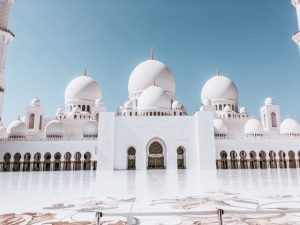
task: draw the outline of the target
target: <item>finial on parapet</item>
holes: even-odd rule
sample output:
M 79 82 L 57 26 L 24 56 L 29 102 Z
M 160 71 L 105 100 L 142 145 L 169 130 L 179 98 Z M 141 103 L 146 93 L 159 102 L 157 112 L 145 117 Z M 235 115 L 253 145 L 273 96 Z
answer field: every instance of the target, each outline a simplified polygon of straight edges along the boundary
M 150 59 L 153 60 L 154 58 L 154 48 L 152 47 L 150 51 Z

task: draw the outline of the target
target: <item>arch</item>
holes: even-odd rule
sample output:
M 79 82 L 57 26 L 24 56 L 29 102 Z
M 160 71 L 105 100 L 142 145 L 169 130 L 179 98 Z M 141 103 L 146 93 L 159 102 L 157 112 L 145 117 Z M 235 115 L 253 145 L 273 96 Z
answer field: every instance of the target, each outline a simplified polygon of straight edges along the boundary
M 285 153 L 283 150 L 280 150 L 278 156 L 279 154 L 279 168 L 287 168 L 286 154 Z
M 81 153 L 80 152 L 76 152 L 74 155 L 74 160 L 75 158 L 74 165 L 74 170 L 81 170 Z
M 51 169 L 51 153 L 48 152 L 44 154 L 44 171 L 50 171 Z
M 160 139 L 156 138 L 150 141 L 147 146 L 147 153 L 148 159 L 147 168 L 150 169 L 165 169 L 165 145 Z
M 232 150 L 230 153 L 230 159 L 231 157 L 230 162 L 230 168 L 233 169 L 238 169 L 238 162 L 237 155 L 236 151 Z
M 127 169 L 130 170 L 135 170 L 136 168 L 136 150 L 135 148 L 131 146 L 131 148 L 130 146 L 127 150 Z
M 249 154 L 250 158 L 250 169 L 257 169 L 258 168 L 256 156 L 256 152 L 252 150 L 252 152 L 251 150 Z
M 291 149 L 288 153 L 289 159 L 289 168 L 296 168 L 296 167 L 295 152 L 292 150 Z
M 53 170 L 58 171 L 60 170 L 61 166 L 61 158 L 62 156 L 60 152 L 56 152 L 54 155 L 54 166 Z
M 185 163 L 186 155 L 185 157 L 186 153 L 185 148 L 183 146 L 179 146 L 177 149 L 177 169 L 185 169 L 186 167 L 186 161 Z
M 275 112 L 272 112 L 271 115 L 271 121 L 272 127 L 277 127 L 278 126 L 277 123 L 277 116 Z
M 84 156 L 83 169 L 84 170 L 90 170 L 91 168 L 91 158 L 92 156 L 90 152 L 85 152 Z
M 272 168 L 277 168 L 277 165 L 276 154 L 272 149 L 269 153 L 269 159 L 270 157 L 269 163 L 269 167 Z
M 259 152 L 259 155 L 260 159 L 259 164 L 261 169 L 267 169 L 267 165 L 266 152 L 262 150 Z
M 41 158 L 41 153 L 37 152 L 39 153 L 35 153 L 33 159 L 34 157 L 33 167 L 33 171 L 40 171 L 41 169 L 41 160 L 40 162 Z
M 71 158 L 72 156 L 70 152 L 67 152 L 64 154 L 64 158 L 65 162 L 64 160 L 63 170 L 71 170 Z
M 23 171 L 30 171 L 30 167 L 31 163 L 30 164 L 31 155 L 28 151 L 26 154 L 25 152 L 23 166 Z
M 98 123 L 99 121 L 99 113 L 97 113 L 95 117 L 95 119 Z
M 31 115 L 30 113 L 29 120 L 29 129 L 34 129 L 35 117 L 36 116 L 32 113 Z
M 82 105 L 82 111 L 85 111 L 86 110 L 86 106 L 84 105 Z
M 240 165 L 241 169 L 247 169 L 248 167 L 247 153 L 243 150 L 242 150 L 239 155 L 240 155 Z
M 223 169 L 228 169 L 228 166 L 227 153 L 226 151 L 221 151 L 220 155 L 221 159 L 221 163 L 220 168 Z
M 20 171 L 21 164 L 20 162 L 21 158 L 21 154 L 19 152 L 15 154 L 14 157 L 13 167 L 13 171 Z
M 11 168 L 10 164 L 11 154 L 9 153 L 5 153 L 3 158 L 4 160 L 3 167 L 3 171 L 10 171 L 10 166 Z

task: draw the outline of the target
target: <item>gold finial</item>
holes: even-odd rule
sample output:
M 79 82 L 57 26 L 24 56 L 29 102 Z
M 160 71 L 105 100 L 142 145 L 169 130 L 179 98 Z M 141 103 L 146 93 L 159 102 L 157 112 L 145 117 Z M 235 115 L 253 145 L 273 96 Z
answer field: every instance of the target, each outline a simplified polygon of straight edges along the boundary
M 150 59 L 153 60 L 154 58 L 154 48 L 152 47 L 150 51 Z
M 220 76 L 219 66 L 218 68 L 217 66 L 217 76 Z
M 84 71 L 84 76 L 88 76 L 86 67 Z

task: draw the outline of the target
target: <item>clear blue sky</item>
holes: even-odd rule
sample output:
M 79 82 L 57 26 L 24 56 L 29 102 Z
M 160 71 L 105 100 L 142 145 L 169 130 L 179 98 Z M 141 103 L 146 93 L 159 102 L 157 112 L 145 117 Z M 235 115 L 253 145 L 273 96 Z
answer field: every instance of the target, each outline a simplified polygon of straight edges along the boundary
M 86 66 L 88 73 L 100 83 L 103 89 L 105 103 L 110 111 L 115 111 L 117 107 L 125 102 L 128 96 L 127 85 L 130 73 L 137 64 L 148 58 L 150 48 L 154 45 L 156 58 L 166 63 L 175 74 L 177 85 L 177 97 L 187 108 L 191 115 L 200 107 L 200 91 L 205 81 L 215 74 L 216 68 L 220 66 L 220 71 L 234 80 L 239 89 L 240 97 L 240 106 L 246 106 L 250 115 L 254 116 L 259 115 L 259 108 L 267 96 L 271 96 L 282 108 L 282 117 L 290 116 L 300 120 L 300 60 L 298 48 L 290 38 L 297 29 L 296 12 L 289 0 L 272 0 L 267 1 L 257 0 L 246 1 L 236 0 L 127 0 L 91 0 L 87 1 L 77 0 L 17 0 L 12 9 L 10 27 L 16 34 L 16 40 L 10 45 L 6 69 L 6 89 L 4 109 L 4 121 L 6 125 L 11 121 L 25 114 L 25 108 L 36 95 L 40 98 L 47 116 L 54 116 L 56 109 L 64 104 L 64 90 L 69 81 L 83 72 Z

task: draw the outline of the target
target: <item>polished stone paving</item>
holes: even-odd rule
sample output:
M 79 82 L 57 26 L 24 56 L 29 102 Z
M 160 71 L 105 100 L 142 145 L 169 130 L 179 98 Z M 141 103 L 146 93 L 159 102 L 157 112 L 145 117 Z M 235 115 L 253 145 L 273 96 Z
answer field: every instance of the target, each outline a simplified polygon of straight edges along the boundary
M 102 211 L 105 215 L 101 220 L 102 224 L 127 224 L 124 216 L 107 215 L 106 213 L 142 213 L 146 215 L 137 216 L 137 224 L 176 224 L 180 225 L 191 224 L 218 224 L 217 215 L 199 215 L 199 212 L 215 212 L 220 208 L 225 209 L 224 224 L 265 224 L 300 224 L 300 169 L 273 169 L 271 170 L 222 170 L 214 171 L 174 170 L 122 171 L 86 171 L 16 172 L 0 173 L 0 224 L 8 225 L 17 224 L 88 224 L 94 223 L 95 211 Z M 281 212 L 271 213 L 269 210 L 276 210 Z M 293 210 L 290 214 L 285 210 Z M 170 215 L 170 213 L 178 213 L 178 215 Z M 149 212 L 153 216 L 146 216 Z

